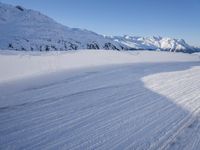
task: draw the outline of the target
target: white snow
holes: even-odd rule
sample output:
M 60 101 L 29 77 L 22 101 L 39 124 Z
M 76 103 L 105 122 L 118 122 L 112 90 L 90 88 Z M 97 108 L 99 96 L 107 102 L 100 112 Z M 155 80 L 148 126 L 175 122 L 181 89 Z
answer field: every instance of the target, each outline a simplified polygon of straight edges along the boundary
M 189 53 L 193 52 L 199 48 L 195 48 L 189 45 L 182 39 L 176 39 L 164 37 L 144 37 L 130 36 L 126 35 L 124 36 L 115 36 L 109 37 L 112 39 L 117 42 L 127 46 L 133 49 L 138 49 L 142 50 L 144 49 L 153 50 L 157 50 L 174 51 L 191 52 Z
M 196 55 L 199 55 L 200 57 L 200 52 L 197 52 L 192 54 Z
M 199 116 L 200 112 L 200 80 L 199 75 L 200 71 L 200 67 L 199 65 L 186 69 L 187 70 L 159 73 L 158 73 L 151 75 L 146 76 L 142 78 L 142 82 L 143 81 L 146 88 L 152 91 L 169 99 L 175 105 L 182 108 L 183 109 L 188 112 L 189 112 L 188 117 L 184 122 L 179 129 L 174 130 L 174 134 L 169 139 L 162 142 L 164 143 L 160 149 L 164 148 L 171 149 L 180 149 L 178 150 L 187 149 L 199 149 L 200 147 L 200 138 L 199 136 L 200 132 L 199 128 L 200 124 Z M 178 125 L 174 123 L 174 126 Z
M 170 62 L 195 61 L 199 61 L 199 57 L 195 55 L 192 55 L 180 53 L 159 52 L 139 51 L 115 51 L 97 50 L 99 51 L 91 50 L 82 50 L 77 51 L 57 52 L 29 52 L 7 51 L 0 51 L 0 82 L 21 78 L 38 75 L 48 73 L 65 70 L 73 69 L 99 66 L 106 65 L 123 64 L 128 63 L 134 63 L 143 62 L 141 63 L 150 62 Z
M 86 49 L 91 49 L 93 45 L 93 49 L 121 49 L 121 44 L 118 43 L 106 38 L 103 36 L 91 31 L 85 29 L 73 28 L 68 27 L 58 23 L 49 17 L 40 13 L 40 12 L 28 9 L 23 8 L 23 11 L 14 6 L 10 5 L 4 4 L 0 2 L 0 49 L 5 49 L 35 51 L 54 51 L 61 50 Z M 107 44 L 110 43 L 110 45 Z
M 0 51 L 0 77 L 1 81 L 0 86 L 0 149 L 176 149 L 183 150 L 191 149 L 195 150 L 200 148 L 200 120 L 199 116 L 200 110 L 200 81 L 199 77 L 200 71 L 199 55 L 176 53 L 140 51 L 135 52 L 101 51 L 81 51 L 59 52 L 40 53 L 36 52 L 22 52 Z
M 90 31 L 76 28 L 69 28 L 38 12 L 20 7 L 0 3 L 0 49 L 0 74 L 0 149 L 5 150 L 21 149 L 32 150 L 39 149 L 43 150 L 48 149 L 109 149 L 161 149 L 196 150 L 200 148 L 200 53 L 193 54 L 175 53 L 156 51 L 117 51 L 95 50 L 84 50 L 59 52 L 56 50 L 89 49 L 115 49 L 119 50 L 130 49 L 143 49 L 175 51 L 193 52 L 199 50 L 189 45 L 183 40 L 158 37 L 151 37 L 115 36 L 109 37 L 100 35 Z M 20 50 L 26 50 L 30 52 L 10 51 L 5 49 Z M 32 51 L 55 51 L 53 52 L 31 52 Z

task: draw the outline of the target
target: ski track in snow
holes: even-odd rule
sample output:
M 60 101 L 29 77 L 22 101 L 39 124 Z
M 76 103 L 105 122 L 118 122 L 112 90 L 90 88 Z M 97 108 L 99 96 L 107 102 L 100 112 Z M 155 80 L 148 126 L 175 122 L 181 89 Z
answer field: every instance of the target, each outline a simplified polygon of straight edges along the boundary
M 6 92 L 4 88 L 9 89 L 9 85 L 0 87 L 0 105 L 0 149 L 43 149 L 120 149 L 186 149 L 200 149 L 200 119 L 199 115 L 200 109 L 200 81 L 199 77 L 200 71 L 200 67 L 198 62 L 180 62 L 168 63 L 164 63 L 131 64 L 107 69 L 103 68 L 72 74 L 69 77 L 67 74 L 59 75 L 59 81 L 50 84 L 36 85 L 25 88 L 13 93 Z M 23 82 L 19 83 L 15 86 L 23 87 Z

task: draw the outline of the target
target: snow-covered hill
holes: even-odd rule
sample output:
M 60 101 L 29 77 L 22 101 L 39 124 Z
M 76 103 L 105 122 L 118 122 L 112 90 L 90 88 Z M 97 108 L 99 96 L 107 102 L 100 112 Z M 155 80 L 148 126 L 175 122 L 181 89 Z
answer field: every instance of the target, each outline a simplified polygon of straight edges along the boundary
M 172 39 L 168 38 L 154 37 L 150 38 L 138 37 L 125 36 L 121 37 L 117 36 L 111 37 L 100 35 L 96 33 L 84 29 L 74 28 L 70 28 L 65 26 L 58 23 L 52 19 L 36 11 L 24 8 L 20 6 L 15 6 L 4 4 L 0 2 L 0 49 L 20 50 L 43 51 L 71 50 L 82 49 L 99 49 L 126 50 L 131 50 L 135 49 L 146 50 L 159 50 L 172 51 L 193 52 L 198 50 L 189 45 L 183 40 Z
M 130 36 L 127 35 L 123 36 L 119 36 L 109 37 L 115 41 L 120 43 L 126 45 L 132 49 L 154 50 L 174 51 L 188 52 L 191 53 L 195 51 L 197 51 L 197 49 L 193 47 L 188 44 L 182 39 L 162 38 L 164 37 L 142 37 Z
M 56 22 L 52 19 L 44 15 L 39 12 L 23 8 L 24 7 L 18 6 L 14 7 L 14 6 L 1 3 L 0 4 L 0 48 L 3 49 L 27 50 L 38 50 L 42 51 L 57 50 L 64 50 L 87 49 L 122 49 L 119 43 L 113 41 L 93 32 L 76 28 L 70 28 L 62 25 Z

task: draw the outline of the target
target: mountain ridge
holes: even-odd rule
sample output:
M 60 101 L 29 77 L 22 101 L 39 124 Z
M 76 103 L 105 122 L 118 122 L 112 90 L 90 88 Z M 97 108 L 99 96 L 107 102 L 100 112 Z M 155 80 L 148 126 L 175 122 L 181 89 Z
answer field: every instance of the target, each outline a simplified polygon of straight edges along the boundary
M 125 35 L 123 36 L 113 36 L 109 38 L 113 39 L 113 40 L 126 45 L 132 49 L 135 50 L 146 50 L 144 49 L 153 50 L 157 50 L 172 51 L 176 51 L 187 52 L 188 50 L 193 51 L 197 50 L 194 48 L 196 47 L 190 46 L 190 45 L 186 43 L 184 39 L 176 39 L 165 37 L 155 36 L 149 37 L 133 36 Z
M 68 27 L 56 22 L 56 21 L 49 17 L 37 11 L 25 8 L 21 6 L 14 6 L 6 4 L 0 2 L 0 34 L 2 35 L 0 38 L 0 49 L 20 50 L 35 51 L 55 51 L 85 49 L 95 49 L 118 50 L 157 50 L 174 51 L 189 52 L 189 53 L 198 51 L 195 48 L 189 45 L 183 40 L 173 39 L 158 37 L 151 38 L 127 36 L 112 36 L 114 37 L 104 36 L 96 33 L 85 29 L 73 28 Z

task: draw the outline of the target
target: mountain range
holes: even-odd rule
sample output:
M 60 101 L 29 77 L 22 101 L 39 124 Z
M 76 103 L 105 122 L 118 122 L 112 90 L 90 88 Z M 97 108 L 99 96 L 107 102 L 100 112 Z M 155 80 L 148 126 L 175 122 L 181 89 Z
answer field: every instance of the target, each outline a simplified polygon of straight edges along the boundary
M 6 50 L 7 49 L 11 50 L 42 51 L 61 51 L 66 50 L 89 49 L 95 49 L 118 50 L 154 50 L 171 51 L 192 53 L 200 50 L 200 49 L 192 46 L 188 44 L 182 39 L 176 39 L 160 37 L 145 37 L 127 36 L 129 35 L 121 36 L 104 36 L 91 31 L 85 29 L 73 28 L 68 27 L 58 23 L 51 18 L 36 11 L 30 9 L 26 9 L 20 6 L 14 6 L 6 4 L 0 2 L 0 49 Z

